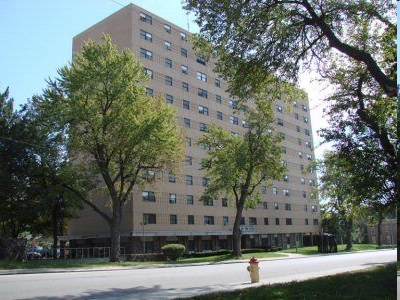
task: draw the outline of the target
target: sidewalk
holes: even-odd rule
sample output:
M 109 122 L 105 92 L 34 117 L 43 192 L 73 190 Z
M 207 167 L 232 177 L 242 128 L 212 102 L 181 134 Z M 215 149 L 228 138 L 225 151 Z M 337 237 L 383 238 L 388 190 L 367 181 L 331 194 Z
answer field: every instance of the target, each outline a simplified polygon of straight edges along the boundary
M 49 273 L 83 272 L 100 271 L 127 270 L 132 269 L 163 268 L 182 267 L 189 266 L 219 264 L 246 263 L 248 262 L 248 259 L 243 259 L 241 260 L 231 260 L 216 262 L 210 262 L 178 264 L 148 264 L 129 266 L 98 266 L 94 267 L 70 268 L 48 268 L 26 269 L 0 269 L 0 275 L 32 274 Z M 293 253 L 285 253 L 286 257 L 264 258 L 257 259 L 260 261 L 276 260 L 287 259 L 293 259 L 297 258 L 308 257 L 308 255 L 305 255 Z

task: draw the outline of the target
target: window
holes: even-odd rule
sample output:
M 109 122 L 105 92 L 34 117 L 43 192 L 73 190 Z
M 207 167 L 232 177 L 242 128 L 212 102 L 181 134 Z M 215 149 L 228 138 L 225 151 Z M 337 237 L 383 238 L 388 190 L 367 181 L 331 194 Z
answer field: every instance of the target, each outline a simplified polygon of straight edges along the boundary
M 194 199 L 193 195 L 186 195 L 186 204 L 189 205 L 193 205 L 194 203 Z
M 147 59 L 152 60 L 153 56 L 153 53 L 152 52 L 147 50 L 143 48 L 140 48 L 140 56 Z
M 311 208 L 312 212 L 317 212 L 318 210 L 317 206 L 316 205 L 312 205 Z
M 199 88 L 198 89 L 198 96 L 205 98 L 208 98 L 208 92 L 206 90 Z
M 257 218 L 255 217 L 249 217 L 249 225 L 257 225 Z
M 305 184 L 305 178 L 303 176 L 301 179 L 301 184 Z
M 275 210 L 279 210 L 279 204 L 276 202 L 274 202 L 274 208 Z
M 282 147 L 282 151 L 285 155 L 287 152 L 287 151 L 286 147 Z
M 318 225 L 319 224 L 318 219 L 313 219 L 313 225 Z
M 168 182 L 174 183 L 176 182 L 176 178 L 174 174 L 170 172 L 168 174 Z
M 152 34 L 149 33 L 143 30 L 140 30 L 140 35 L 142 39 L 152 42 Z
M 306 136 L 310 136 L 310 131 L 307 129 L 305 129 L 305 134 Z
M 203 132 L 208 132 L 207 125 L 203 123 L 200 123 L 199 126 L 199 130 Z
M 168 94 L 166 94 L 166 103 L 171 104 L 173 103 L 173 96 Z
M 268 209 L 268 202 L 263 202 L 263 207 L 264 209 Z
M 181 68 L 182 73 L 187 74 L 188 74 L 188 67 L 184 65 L 182 65 Z
M 149 79 L 153 79 L 153 72 L 152 70 L 147 68 L 143 68 L 143 72 L 148 76 L 151 78 Z
M 245 225 L 245 217 L 241 217 L 240 225 Z
M 277 195 L 278 194 L 277 187 L 273 187 L 272 189 L 272 193 L 275 195 Z
M 308 123 L 308 117 L 305 117 L 304 115 L 303 119 L 304 123 Z
M 204 82 L 207 82 L 207 75 L 201 72 L 197 71 L 197 79 Z
M 185 164 L 188 165 L 192 165 L 192 156 L 185 156 Z
M 221 83 L 219 79 L 215 79 L 215 85 L 216 87 L 220 87 L 221 85 Z
M 193 146 L 192 145 L 192 139 L 189 137 L 185 137 L 186 146 L 189 147 Z
M 284 139 L 285 141 L 285 134 L 281 132 L 280 131 L 279 135 L 283 141 Z
M 146 88 L 146 94 L 150 96 L 153 96 L 154 94 L 154 90 L 150 88 Z
M 223 115 L 222 112 L 218 111 L 217 110 L 217 115 L 216 116 L 218 120 L 222 120 L 223 119 Z
M 214 216 L 204 216 L 204 224 L 209 225 L 214 225 Z
M 207 186 L 210 180 L 209 178 L 203 177 L 202 180 L 202 186 Z
M 165 76 L 165 84 L 171 86 L 173 85 L 173 82 L 172 77 L 168 76 Z
M 142 191 L 142 195 L 143 201 L 147 201 L 154 202 L 156 201 L 155 194 L 153 191 Z
M 276 105 L 276 111 L 281 112 L 283 111 L 282 106 L 278 105 Z
M 194 215 L 188 215 L 188 225 L 194 225 Z
M 307 112 L 308 110 L 308 109 L 306 105 L 302 105 L 302 107 L 303 111 Z
M 231 114 L 230 119 L 230 123 L 236 125 L 238 125 L 238 118 L 236 116 L 232 116 Z
M 269 225 L 269 219 L 268 218 L 264 218 L 264 225 Z
M 207 107 L 200 105 L 199 104 L 198 109 L 200 114 L 207 115 L 208 117 L 209 113 L 208 107 Z
M 284 180 L 285 182 L 289 182 L 289 176 L 288 175 L 284 175 Z
M 299 138 L 297 139 L 298 145 L 302 145 L 302 140 Z
M 165 41 L 164 46 L 165 49 L 167 50 L 171 50 L 171 43 L 169 41 Z
M 303 157 L 303 155 L 301 151 L 298 151 L 298 157 L 301 158 Z
M 211 198 L 205 198 L 203 201 L 203 205 L 206 206 L 213 206 L 213 199 Z
M 288 189 L 283 189 L 283 195 L 286 196 L 290 196 L 290 190 Z
M 305 219 L 305 225 L 309 225 L 309 220 L 307 219 Z
M 229 107 L 233 109 L 236 109 L 237 107 L 237 102 L 233 100 L 229 100 Z
M 307 204 L 304 204 L 303 206 L 303 210 L 306 211 L 308 211 L 308 207 Z
M 277 124 L 281 126 L 283 126 L 284 125 L 283 120 L 278 118 L 277 120 Z
M 297 101 L 294 101 L 293 104 L 294 107 L 298 107 Z
M 165 58 L 165 67 L 172 68 L 172 60 L 168 58 Z
M 285 160 L 281 160 L 281 164 L 283 167 L 287 167 L 287 161 Z
M 304 165 L 302 164 L 300 164 L 300 170 L 303 171 L 304 169 Z
M 228 202 L 227 198 L 222 198 L 222 207 L 227 207 L 228 206 Z
M 299 118 L 299 117 L 298 113 L 295 113 L 294 115 L 296 120 L 300 119 Z
M 190 102 L 187 100 L 183 100 L 182 105 L 184 109 L 190 109 Z
M 302 191 L 302 195 L 304 199 L 305 197 L 306 199 L 307 195 L 306 191 Z
M 223 216 L 223 224 L 224 226 L 229 225 L 229 217 L 227 216 Z
M 183 48 L 181 48 L 181 56 L 188 58 L 187 57 L 187 50 Z
M 144 179 L 148 182 L 150 182 L 154 180 L 155 178 L 155 171 L 147 169 L 144 173 L 142 177 Z
M 279 222 L 279 218 L 275 218 L 275 223 L 276 225 L 280 225 Z
M 188 128 L 190 128 L 191 127 L 190 120 L 191 119 L 185 118 L 184 119 L 184 126 Z
M 182 87 L 183 91 L 188 92 L 189 92 L 189 84 L 185 82 L 182 82 Z
M 307 141 L 308 142 L 305 142 L 306 149 L 307 148 L 311 148 L 311 143 Z
M 296 126 L 296 131 L 298 132 L 302 131 L 300 129 L 300 126 Z
M 307 159 L 311 161 L 312 159 L 312 155 L 311 154 L 307 154 Z
M 250 125 L 247 120 L 242 120 L 242 126 L 245 128 L 250 128 Z
M 170 26 L 166 24 L 164 26 L 165 31 L 169 33 L 171 33 L 171 26 Z
M 290 218 L 286 218 L 286 225 L 292 225 L 292 219 Z
M 193 177 L 190 175 L 186 175 L 185 177 L 185 181 L 187 185 L 193 185 Z
M 291 211 L 291 204 L 289 203 L 285 203 L 285 210 L 287 211 Z
M 143 222 L 146 224 L 156 224 L 156 214 L 147 213 L 143 213 Z
M 222 99 L 220 95 L 216 95 L 216 102 L 218 103 L 222 103 Z
M 180 36 L 181 40 L 186 41 L 187 41 L 187 37 L 186 33 L 182 32 L 180 32 Z
M 177 195 L 173 193 L 170 193 L 169 196 L 169 203 L 174 204 L 176 204 L 177 199 Z
M 262 194 L 266 194 L 267 190 L 267 187 L 265 186 L 261 186 L 261 190 Z
M 170 214 L 170 224 L 177 224 L 177 215 L 173 214 Z
M 152 17 L 144 13 L 140 13 L 140 20 L 151 25 L 152 25 Z
M 196 61 L 201 64 L 204 65 L 206 65 L 206 62 L 204 58 L 198 55 L 196 55 Z
M 211 146 L 206 144 L 204 144 L 203 147 L 204 150 L 211 150 Z

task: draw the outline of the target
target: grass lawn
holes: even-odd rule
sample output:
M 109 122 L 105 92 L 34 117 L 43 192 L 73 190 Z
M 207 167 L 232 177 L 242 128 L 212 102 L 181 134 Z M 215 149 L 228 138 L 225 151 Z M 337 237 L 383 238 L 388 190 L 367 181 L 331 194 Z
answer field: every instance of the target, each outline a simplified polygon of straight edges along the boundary
M 317 246 L 309 246 L 311 247 L 306 247 L 285 249 L 280 252 L 283 253 L 296 253 L 305 255 L 309 255 L 318 254 L 318 250 Z M 353 248 L 349 251 L 353 251 L 372 250 L 376 250 L 378 245 L 374 244 L 353 244 Z M 338 252 L 346 252 L 345 247 L 346 249 L 346 244 L 340 244 L 336 247 L 338 247 Z
M 391 265 L 371 268 L 367 270 L 342 274 L 333 276 L 329 276 L 301 282 L 293 282 L 285 284 L 266 285 L 256 288 L 249 288 L 244 290 L 225 293 L 218 293 L 189 298 L 195 300 L 204 300 L 215 299 L 222 300 L 245 299 L 253 300 L 258 299 L 303 299 L 307 300 L 312 299 L 361 299 L 365 300 L 372 299 L 396 299 L 397 293 L 396 264 L 389 264 Z
M 228 254 L 224 255 L 220 255 L 205 257 L 182 258 L 177 261 L 156 261 L 134 262 L 130 262 L 112 263 L 103 261 L 77 260 L 32 260 L 24 262 L 20 262 L 16 261 L 14 262 L 0 261 L 0 269 L 24 269 L 47 268 L 87 268 L 96 267 L 119 266 L 130 266 L 150 264 L 174 264 L 197 263 L 215 263 L 235 259 L 231 255 Z M 254 256 L 257 258 L 269 258 L 286 257 L 285 253 L 296 253 L 296 247 L 278 252 L 261 252 L 244 254 L 240 259 L 247 260 Z M 307 247 L 297 248 L 297 253 L 307 255 L 318 254 L 317 246 Z M 372 244 L 355 244 L 352 251 L 369 250 L 376 250 L 376 245 Z M 341 252 L 345 250 L 345 245 L 338 245 L 338 251 Z

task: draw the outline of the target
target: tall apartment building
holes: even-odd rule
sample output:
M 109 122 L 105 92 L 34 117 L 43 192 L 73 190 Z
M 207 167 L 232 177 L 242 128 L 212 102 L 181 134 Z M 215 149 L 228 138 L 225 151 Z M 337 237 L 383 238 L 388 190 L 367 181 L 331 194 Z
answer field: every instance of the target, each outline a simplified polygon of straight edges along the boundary
M 199 251 L 231 248 L 233 223 L 235 214 L 234 203 L 222 198 L 204 202 L 199 201 L 207 181 L 199 165 L 207 150 L 196 144 L 198 137 L 204 133 L 208 124 L 218 124 L 234 133 L 243 133 L 245 124 L 240 114 L 234 114 L 235 103 L 225 91 L 228 86 L 213 71 L 213 64 L 196 55 L 192 47 L 189 32 L 137 6 L 130 4 L 73 38 L 73 51 L 79 51 L 83 43 L 89 39 L 100 41 L 103 33 L 109 34 L 119 50 L 129 48 L 142 62 L 151 79 L 147 86 L 147 94 L 160 95 L 175 108 L 177 117 L 186 137 L 186 153 L 184 165 L 176 175 L 168 172 L 154 174 L 155 182 L 144 187 L 136 187 L 131 200 L 124 208 L 121 244 L 126 253 L 142 252 L 144 241 L 146 252 L 158 252 L 163 244 L 174 242 L 185 244 L 188 251 Z M 307 99 L 300 99 L 288 109 L 287 105 L 276 99 L 276 130 L 283 138 L 282 144 L 284 151 L 282 162 L 289 170 L 284 180 L 274 182 L 272 187 L 260 187 L 264 202 L 254 209 L 245 210 L 242 222 L 243 248 L 274 245 L 283 247 L 308 244 L 311 235 L 320 231 L 319 222 L 320 218 L 318 200 L 311 198 L 310 191 L 316 183 L 316 173 L 305 173 L 307 164 L 314 158 L 310 111 Z M 68 237 L 71 246 L 106 246 L 109 242 L 109 227 L 97 213 L 88 208 L 81 212 L 81 217 L 70 221 Z

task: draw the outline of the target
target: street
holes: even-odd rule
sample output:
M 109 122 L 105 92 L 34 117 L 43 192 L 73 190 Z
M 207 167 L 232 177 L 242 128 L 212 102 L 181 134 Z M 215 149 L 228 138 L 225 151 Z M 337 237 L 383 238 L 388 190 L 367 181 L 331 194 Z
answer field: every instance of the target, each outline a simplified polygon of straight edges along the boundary
M 261 283 L 252 285 L 247 270 L 248 263 L 219 263 L 207 265 L 143 268 L 132 267 L 115 270 L 69 272 L 30 274 L 0 275 L 0 283 L 1 299 L 141 299 L 172 299 L 178 297 L 188 297 L 216 291 L 225 291 L 267 284 L 297 280 L 302 280 L 366 268 L 386 263 L 394 262 L 398 259 L 396 250 L 386 250 L 382 251 L 376 251 L 314 256 L 308 256 L 297 258 L 262 260 L 259 265 Z

